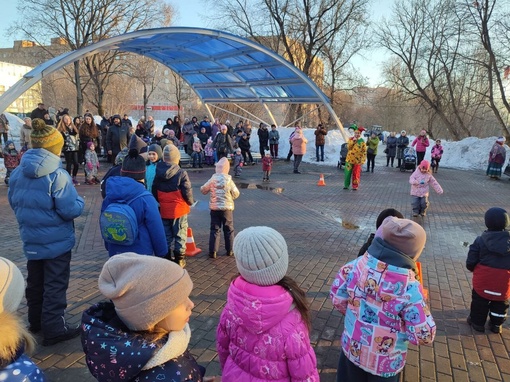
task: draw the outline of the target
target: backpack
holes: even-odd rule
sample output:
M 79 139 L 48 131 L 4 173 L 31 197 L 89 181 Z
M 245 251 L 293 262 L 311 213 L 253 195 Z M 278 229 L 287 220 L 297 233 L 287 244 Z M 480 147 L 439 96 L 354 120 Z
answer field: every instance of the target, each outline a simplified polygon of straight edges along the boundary
M 100 228 L 102 236 L 105 242 L 118 245 L 129 246 L 134 243 L 138 235 L 138 224 L 136 215 L 133 209 L 130 205 L 133 201 L 149 193 L 145 192 L 128 201 L 120 201 L 109 204 L 100 216 Z

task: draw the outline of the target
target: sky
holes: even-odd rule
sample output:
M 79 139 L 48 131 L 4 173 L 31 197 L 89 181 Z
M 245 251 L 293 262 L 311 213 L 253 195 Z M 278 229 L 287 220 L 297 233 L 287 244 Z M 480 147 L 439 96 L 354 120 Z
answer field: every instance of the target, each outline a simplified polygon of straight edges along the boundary
M 166 0 L 177 10 L 178 14 L 173 26 L 185 26 L 211 28 L 212 24 L 208 22 L 207 18 L 209 3 L 202 0 Z M 368 81 L 370 86 L 378 86 L 381 82 L 381 64 L 387 58 L 380 50 L 369 54 L 364 57 L 358 57 L 354 59 L 353 64 Z M 17 0 L 4 1 L 2 5 L 2 21 L 0 24 L 0 48 L 9 48 L 13 46 L 13 39 L 6 36 L 7 29 L 17 20 Z M 394 0 L 372 0 L 371 10 L 373 22 L 376 23 L 383 17 L 389 16 Z

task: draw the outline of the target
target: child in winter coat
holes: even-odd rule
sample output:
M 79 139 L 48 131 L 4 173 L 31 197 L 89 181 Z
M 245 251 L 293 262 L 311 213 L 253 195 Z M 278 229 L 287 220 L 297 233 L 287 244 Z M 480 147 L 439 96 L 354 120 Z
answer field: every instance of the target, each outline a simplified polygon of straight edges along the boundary
M 494 206 L 485 212 L 485 224 L 488 229 L 475 239 L 474 243 L 470 245 L 466 263 L 467 269 L 473 273 L 473 284 L 470 314 L 467 321 L 476 331 L 484 332 L 488 314 L 489 318 L 489 329 L 494 333 L 502 333 L 502 325 L 506 320 L 509 307 L 510 291 L 510 233 L 508 229 L 510 225 L 510 218 L 506 210 Z
M 3 150 L 4 165 L 6 169 L 6 173 L 4 181 L 6 185 L 8 185 L 10 176 L 12 172 L 15 168 L 19 166 L 21 158 L 21 154 L 17 150 L 15 147 L 14 141 L 8 139 L 5 146 Z
M 0 257 L 0 379 L 4 381 L 17 382 L 45 382 L 46 379 L 43 373 L 28 356 L 26 352 L 31 353 L 35 348 L 35 342 L 32 335 L 26 330 L 24 322 L 15 314 L 22 300 L 25 290 L 25 283 L 22 273 L 16 265 L 6 258 Z
M 439 163 L 443 154 L 443 148 L 441 144 L 441 140 L 437 139 L 436 144 L 432 147 L 431 152 L 431 164 L 432 172 L 433 172 L 437 173 L 438 171 Z
M 379 376 L 390 382 L 397 382 L 405 365 L 409 341 L 415 345 L 432 343 L 436 330 L 434 321 L 424 300 L 422 286 L 417 278 L 418 272 L 416 263 L 426 243 L 426 233 L 420 225 L 410 220 L 393 217 L 386 217 L 381 226 L 381 236 L 375 238 L 365 254 L 343 266 L 338 273 L 331 288 L 330 294 L 334 307 L 345 315 L 344 328 L 341 340 L 342 347 L 337 374 L 337 381 L 368 381 L 370 377 Z
M 226 306 L 221 314 L 217 332 L 217 349 L 222 370 L 222 382 L 241 381 L 319 381 L 315 354 L 310 344 L 310 313 L 305 294 L 294 280 L 286 275 L 288 267 L 288 249 L 284 238 L 280 233 L 269 227 L 251 227 L 239 232 L 234 241 L 234 249 L 237 268 L 240 275 L 231 282 L 228 292 Z
M 216 172 L 200 189 L 203 195 L 210 193 L 210 200 L 209 204 L 211 220 L 210 226 L 209 253 L 209 258 L 216 258 L 220 242 L 220 231 L 223 227 L 226 253 L 227 256 L 233 256 L 232 246 L 234 237 L 234 224 L 233 219 L 234 201 L 240 194 L 231 176 L 229 175 L 230 165 L 226 157 L 222 157 L 216 164 Z
M 205 157 L 205 164 L 209 166 L 215 165 L 214 164 L 214 149 L 212 145 L 213 141 L 213 139 L 212 138 L 208 138 L 207 143 L 204 149 Z
M 97 176 L 98 174 L 98 170 L 100 166 L 98 157 L 95 151 L 95 146 L 94 142 L 87 142 L 87 149 L 85 153 L 85 173 L 86 175 L 85 184 L 93 185 L 94 184 L 101 184 Z
M 188 173 L 179 167 L 180 155 L 179 149 L 172 145 L 167 145 L 163 151 L 163 162 L 158 163 L 156 170 L 156 175 L 153 183 L 152 192 L 160 206 L 160 212 L 168 245 L 167 259 L 171 260 L 172 254 L 172 243 L 173 245 L 173 260 L 183 268 L 186 264 L 185 258 L 188 221 L 187 216 L 190 211 L 190 207 L 194 202 L 191 183 L 188 176 Z
M 110 258 L 104 265 L 99 277 L 99 291 L 109 300 L 92 306 L 82 314 L 82 345 L 86 358 L 86 362 L 90 372 L 99 382 L 116 381 L 148 381 L 165 380 L 214 381 L 214 377 L 204 377 L 205 370 L 187 350 L 191 335 L 191 331 L 188 322 L 195 304 L 188 298 L 194 286 L 186 270 L 165 259 L 149 256 L 141 256 L 134 253 L 122 253 Z
M 193 153 L 192 151 L 193 164 L 193 168 L 197 168 L 197 162 L 199 168 L 203 168 L 202 163 L 202 152 L 203 150 L 201 142 L 196 133 L 194 134 L 193 135 L 193 142 L 192 147 Z
M 234 177 L 240 177 L 241 173 L 242 173 L 243 161 L 243 157 L 241 153 L 241 149 L 239 148 L 237 148 L 234 155 Z
M 153 183 L 156 173 L 156 167 L 158 163 L 162 161 L 163 156 L 163 152 L 160 145 L 154 143 L 149 146 L 147 153 L 148 159 L 146 163 L 146 175 L 145 181 L 146 189 L 150 192 L 152 192 L 152 187 Z
M 443 194 L 443 189 L 436 180 L 430 173 L 430 163 L 426 160 L 422 160 L 420 164 L 410 177 L 409 182 L 411 185 L 411 197 L 412 195 L 411 203 L 414 217 L 417 217 L 419 214 L 424 217 L 429 206 L 428 195 L 429 197 L 429 186 L 430 184 L 439 195 Z
M 269 182 L 269 176 L 270 176 L 273 163 L 273 160 L 271 156 L 269 151 L 265 151 L 265 155 L 262 160 L 263 180 L 264 183 L 265 181 Z

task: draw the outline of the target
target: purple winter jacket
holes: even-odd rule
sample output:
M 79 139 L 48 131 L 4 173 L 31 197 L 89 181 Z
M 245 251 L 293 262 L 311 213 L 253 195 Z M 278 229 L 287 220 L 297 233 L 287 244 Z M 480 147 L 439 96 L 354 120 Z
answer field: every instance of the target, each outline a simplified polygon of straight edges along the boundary
M 217 348 L 222 369 L 222 382 L 234 381 L 255 382 L 270 380 L 274 382 L 295 381 L 319 382 L 315 353 L 310 344 L 308 329 L 303 321 L 299 312 L 293 306 L 293 300 L 289 292 L 280 286 L 258 286 L 247 282 L 241 277 L 237 277 L 229 287 L 226 305 L 221 315 L 217 331 Z

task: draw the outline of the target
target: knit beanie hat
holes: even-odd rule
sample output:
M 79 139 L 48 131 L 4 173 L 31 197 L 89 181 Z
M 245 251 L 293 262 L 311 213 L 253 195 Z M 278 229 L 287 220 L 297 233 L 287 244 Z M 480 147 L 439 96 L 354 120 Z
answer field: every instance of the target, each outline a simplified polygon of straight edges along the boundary
M 60 156 L 64 143 L 63 137 L 61 133 L 52 126 L 47 126 L 43 119 L 35 118 L 32 122 L 31 142 L 33 148 L 42 148 L 58 156 Z
M 426 160 L 422 160 L 420 164 L 420 167 L 423 169 L 428 171 L 430 168 L 430 162 Z
M 247 228 L 238 233 L 234 240 L 233 246 L 237 267 L 242 277 L 250 283 L 262 286 L 267 286 L 276 284 L 286 275 L 288 267 L 288 251 L 286 242 L 282 235 L 272 228 L 264 226 L 256 226 Z
M 24 294 L 25 286 L 23 275 L 17 266 L 11 261 L 0 256 L 0 313 L 7 312 L 14 313 L 18 308 L 22 300 Z
M 506 210 L 498 207 L 492 207 L 486 211 L 485 216 L 485 224 L 489 231 L 500 231 L 504 230 L 510 226 L 510 218 Z
M 159 257 L 142 255 L 129 252 L 113 256 L 105 263 L 99 276 L 99 289 L 105 297 L 112 300 L 118 315 L 127 327 L 135 331 L 149 330 L 166 317 L 174 309 L 186 301 L 192 290 L 193 284 L 186 270 L 175 263 Z
M 215 169 L 216 174 L 228 174 L 230 170 L 230 164 L 227 158 L 226 157 L 222 157 L 216 164 L 216 171 Z
M 129 177 L 138 181 L 145 179 L 146 168 L 146 164 L 144 158 L 138 154 L 137 149 L 130 149 L 128 155 L 124 159 L 122 163 L 121 176 Z
M 163 152 L 161 146 L 157 144 L 151 144 L 148 148 L 148 152 L 154 152 L 157 154 L 158 160 L 162 159 L 163 155 Z
M 139 137 L 135 134 L 132 134 L 130 140 L 129 145 L 129 149 L 136 149 L 138 152 L 139 153 L 141 152 L 143 148 L 147 147 L 147 144 Z
M 505 137 L 501 136 L 499 137 L 498 137 L 496 141 L 499 143 L 505 143 L 506 139 Z
M 167 144 L 164 149 L 163 152 L 163 159 L 165 163 L 173 164 L 178 165 L 181 158 L 179 150 L 174 144 Z
M 426 232 L 420 225 L 413 221 L 408 219 L 402 219 L 391 216 L 384 220 L 381 226 L 381 238 L 392 246 L 417 261 L 424 248 L 426 240 Z
M 88 142 L 87 145 L 87 149 L 90 149 L 91 145 L 94 145 L 94 142 L 90 141 L 92 142 Z

